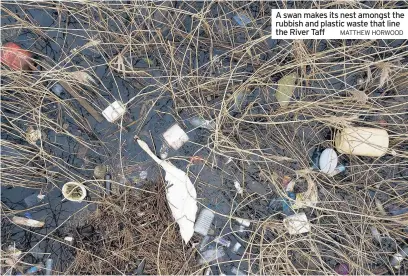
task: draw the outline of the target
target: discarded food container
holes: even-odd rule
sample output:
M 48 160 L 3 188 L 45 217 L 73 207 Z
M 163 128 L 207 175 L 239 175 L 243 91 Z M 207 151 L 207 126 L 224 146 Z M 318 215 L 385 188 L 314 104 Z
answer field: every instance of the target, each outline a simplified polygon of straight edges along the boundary
M 34 227 L 39 228 L 44 226 L 44 222 L 42 222 L 35 220 L 22 217 L 16 216 L 15 215 L 12 219 L 13 222 L 17 224 L 26 226 L 30 227 Z
M 97 165 L 96 167 L 95 165 L 94 172 L 94 177 L 97 179 L 104 179 L 105 176 L 107 172 L 107 167 L 104 165 Z
M 22 48 L 17 44 L 13 42 L 8 42 L 3 45 L 3 49 L 1 51 L 1 62 L 7 66 L 11 69 L 16 70 L 26 70 L 30 68 L 32 53 Z
M 85 186 L 77 182 L 68 182 L 63 185 L 62 189 L 62 193 L 65 199 L 76 202 L 80 202 L 86 197 L 87 193 Z
M 290 235 L 305 233 L 309 232 L 311 229 L 311 227 L 306 215 L 302 211 L 302 213 L 297 214 L 286 217 L 283 221 L 284 226 L 286 227 Z
M 328 174 L 333 173 L 337 165 L 338 161 L 338 157 L 336 152 L 331 148 L 326 148 L 321 154 L 319 160 L 319 167 L 321 171 Z
M 46 268 L 45 275 L 52 275 L 52 270 L 53 260 L 50 258 L 49 257 L 46 261 L 45 270 Z
M 348 275 L 349 273 L 349 265 L 346 263 L 340 263 L 335 266 L 335 272 L 340 275 Z
M 177 124 L 175 124 L 172 126 L 167 130 L 163 133 L 163 137 L 169 146 L 175 150 L 177 150 L 182 147 L 184 143 L 186 143 L 189 139 L 188 135 L 184 132 L 184 130 Z
M 231 241 L 225 238 L 219 236 L 215 238 L 214 241 L 218 244 L 219 244 L 228 248 L 231 245 Z
M 332 173 L 328 173 L 330 174 L 328 175 L 332 177 L 343 172 L 347 169 L 346 168 L 343 164 L 339 164 L 341 165 L 338 165 Z
M 237 241 L 231 250 L 232 252 L 236 254 L 237 252 L 238 254 L 239 249 L 243 246 L 238 242 Z
M 223 248 L 224 247 L 215 247 L 217 248 L 210 249 L 202 253 L 202 259 L 198 262 L 201 264 L 208 263 L 212 261 L 216 260 L 224 256 L 225 256 L 225 252 Z
M 126 108 L 124 104 L 120 101 L 115 101 L 105 109 L 102 113 L 106 120 L 112 123 L 113 123 L 126 113 Z
M 249 227 L 250 225 L 250 221 L 246 219 L 240 218 L 234 218 L 235 221 L 242 225 L 246 227 Z
M 399 268 L 400 267 L 400 263 L 408 256 L 408 246 L 405 246 L 396 253 L 392 256 L 390 261 L 391 265 L 395 268 Z
M 210 228 L 213 220 L 214 218 L 214 214 L 211 210 L 204 208 L 200 213 L 197 219 L 194 227 L 194 231 L 204 236 L 206 236 L 207 235 Z
M 34 127 L 30 126 L 27 128 L 26 135 L 26 139 L 30 144 L 34 144 L 39 140 L 41 139 L 42 135 L 41 130 L 37 129 L 34 129 Z
M 347 127 L 342 130 L 337 132 L 335 136 L 335 146 L 338 152 L 342 153 L 355 155 L 360 156 L 378 157 L 382 156 L 386 154 L 389 146 L 389 136 L 386 130 L 382 129 L 363 127 Z

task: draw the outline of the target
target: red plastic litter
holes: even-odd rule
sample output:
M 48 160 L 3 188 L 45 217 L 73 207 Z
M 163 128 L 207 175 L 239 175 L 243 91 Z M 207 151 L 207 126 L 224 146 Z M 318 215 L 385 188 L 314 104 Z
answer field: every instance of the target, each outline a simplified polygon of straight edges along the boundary
M 17 44 L 12 42 L 7 42 L 9 43 L 4 44 L 2 49 L 1 52 L 1 62 L 10 68 L 16 70 L 26 70 L 30 68 L 32 53 L 28 51 L 23 49 Z

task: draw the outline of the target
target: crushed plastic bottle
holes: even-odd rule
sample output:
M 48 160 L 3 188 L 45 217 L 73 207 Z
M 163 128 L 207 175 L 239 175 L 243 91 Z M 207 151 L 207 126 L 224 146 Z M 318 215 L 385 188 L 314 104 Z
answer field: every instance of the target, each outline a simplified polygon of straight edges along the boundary
M 210 262 L 218 259 L 226 255 L 225 251 L 224 251 L 223 247 L 215 247 L 217 248 L 210 249 L 206 251 L 201 254 L 202 258 L 199 262 L 201 264 L 209 263 Z
M 193 117 L 188 120 L 192 126 L 199 128 L 204 128 L 210 130 L 214 130 L 216 125 L 214 124 L 216 123 L 210 120 L 206 120 L 200 117 L 197 116 Z

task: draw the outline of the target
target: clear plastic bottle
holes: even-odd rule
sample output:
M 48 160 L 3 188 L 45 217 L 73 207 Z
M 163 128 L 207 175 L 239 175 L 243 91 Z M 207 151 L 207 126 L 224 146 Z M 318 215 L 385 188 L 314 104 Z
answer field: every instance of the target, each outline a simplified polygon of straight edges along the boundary
M 194 229 L 196 233 L 198 233 L 202 235 L 202 236 L 206 236 L 208 233 L 214 218 L 214 214 L 211 210 L 207 209 L 202 209 L 196 221 Z

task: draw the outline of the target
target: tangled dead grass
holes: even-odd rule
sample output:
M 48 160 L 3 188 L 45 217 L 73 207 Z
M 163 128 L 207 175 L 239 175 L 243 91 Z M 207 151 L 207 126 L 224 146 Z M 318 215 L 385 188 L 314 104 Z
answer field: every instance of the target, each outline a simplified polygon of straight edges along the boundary
M 76 250 L 75 258 L 64 273 L 74 275 L 109 275 L 121 273 L 134 274 L 143 259 L 145 263 L 143 274 L 154 275 L 162 274 L 166 275 L 179 274 L 187 275 L 195 271 L 195 257 L 193 248 L 184 246 L 167 205 L 165 196 L 164 183 L 150 183 L 145 186 L 150 192 L 131 190 L 121 196 L 114 196 L 108 197 L 97 205 L 97 210 L 85 218 L 80 218 L 81 222 L 86 221 L 73 230 Z
M 215 158 L 231 159 L 234 166 L 245 176 L 241 181 L 244 188 L 255 179 L 268 188 L 268 199 L 285 196 L 281 181 L 285 174 L 295 178 L 306 171 L 318 190 L 318 205 L 304 209 L 312 225 L 312 232 L 303 236 L 288 236 L 282 224 L 282 214 L 259 210 L 259 204 L 265 197 L 249 192 L 239 199 L 239 208 L 231 208 L 231 214 L 251 219 L 254 225 L 247 233 L 245 251 L 238 261 L 248 274 L 331 274 L 338 263 L 348 263 L 351 274 L 370 274 L 383 267 L 387 273 L 406 274 L 407 265 L 404 261 L 399 271 L 391 267 L 389 258 L 407 243 L 407 215 L 390 216 L 390 211 L 407 207 L 407 151 L 408 145 L 407 126 L 407 41 L 375 40 L 334 40 L 274 41 L 270 39 L 270 8 L 293 6 L 299 8 L 368 8 L 368 4 L 351 1 L 248 2 L 222 1 L 188 2 L 80 2 L 52 3 L 10 3 L 1 7 L 6 20 L 1 30 L 24 30 L 31 51 L 36 52 L 38 64 L 46 63 L 51 66 L 34 74 L 23 72 L 18 74 L 2 67 L 2 146 L 11 151 L 2 158 L 2 185 L 32 187 L 40 190 L 50 186 L 59 188 L 65 179 L 88 180 L 85 171 L 102 160 L 120 158 L 118 171 L 126 171 L 120 157 L 123 140 L 109 144 L 96 134 L 93 125 L 83 115 L 82 110 L 72 98 L 63 100 L 48 90 L 55 82 L 67 81 L 99 112 L 111 102 L 124 97 L 122 90 L 131 91 L 124 102 L 140 111 L 133 122 L 120 121 L 116 124 L 122 137 L 129 126 L 136 125 L 136 134 L 142 130 L 160 100 L 171 98 L 174 109 L 172 116 L 182 124 L 182 117 L 196 115 L 215 122 L 216 127 L 200 146 L 209 150 Z M 130 273 L 138 259 L 150 260 L 146 273 L 191 273 L 191 247 L 181 247 L 181 242 L 160 245 L 159 238 L 170 242 L 179 240 L 174 226 L 167 228 L 171 220 L 166 213 L 149 213 L 153 220 L 167 218 L 167 225 L 158 226 L 147 224 L 142 235 L 143 246 L 139 247 L 138 228 L 142 226 L 135 210 L 142 208 L 145 200 L 125 201 L 119 196 L 99 201 L 98 211 L 89 219 L 101 233 L 89 240 L 80 240 L 76 259 L 68 271 L 72 273 Z M 315 147 L 332 147 L 333 131 L 345 125 L 366 126 L 384 128 L 390 135 L 390 153 L 380 158 L 372 158 L 340 155 L 340 162 L 346 165 L 346 173 L 332 178 L 310 169 L 310 155 Z M 276 99 L 277 81 L 292 72 L 298 76 L 291 102 L 282 108 Z M 26 129 L 30 126 L 65 137 L 66 142 L 47 134 L 36 144 L 26 143 Z M 156 190 L 157 195 L 146 195 L 151 201 L 152 210 L 165 210 L 162 191 Z M 53 23 L 47 26 L 35 23 L 28 11 L 39 11 L 49 16 Z M 101 84 L 80 84 L 73 71 L 87 72 Z M 73 154 L 82 159 L 84 149 L 93 154 L 86 167 L 82 167 L 68 157 Z M 397 8 L 407 2 L 371 2 L 372 8 Z M 239 13 L 251 18 L 251 24 L 239 26 L 232 17 Z M 178 262 L 169 262 L 171 250 L 165 251 L 170 245 L 177 249 Z M 379 242 L 372 236 L 372 226 L 382 234 Z M 148 240 L 149 232 L 156 227 L 158 231 Z M 99 238 L 106 242 L 102 248 L 96 242 Z M 217 265 L 221 266 L 230 262 L 220 260 Z M 127 211 L 137 216 L 123 216 Z M 58 55 L 53 52 L 56 47 L 60 50 Z M 125 196 L 137 197 L 131 192 Z M 136 250 L 148 248 L 146 252 Z

